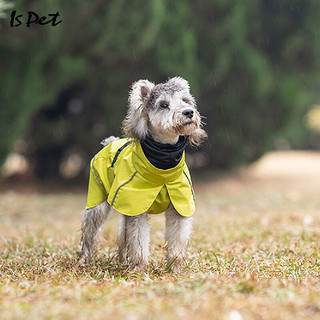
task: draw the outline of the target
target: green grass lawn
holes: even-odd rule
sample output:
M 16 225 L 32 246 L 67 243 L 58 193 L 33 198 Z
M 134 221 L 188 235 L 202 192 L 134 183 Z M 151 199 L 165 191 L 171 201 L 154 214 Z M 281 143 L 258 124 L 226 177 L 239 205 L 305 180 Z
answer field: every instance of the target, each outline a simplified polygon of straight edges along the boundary
M 165 272 L 163 233 L 164 215 L 151 216 L 152 233 L 151 238 L 152 261 L 146 274 L 120 269 L 116 257 L 116 237 L 119 218 L 116 214 L 111 217 L 104 230 L 99 253 L 92 267 L 75 268 L 79 253 L 80 215 L 86 200 L 86 193 L 37 193 L 33 191 L 1 191 L 0 199 L 0 319 L 209 319 L 239 320 L 244 319 L 320 319 L 320 313 L 320 229 L 320 168 L 313 170 L 299 162 L 290 169 L 285 164 L 294 161 L 295 154 L 281 156 L 277 154 L 263 160 L 257 165 L 243 171 L 202 182 L 195 182 L 197 205 L 193 237 L 189 247 L 187 259 L 180 275 Z M 319 155 L 312 164 L 320 167 Z M 283 170 L 278 164 L 283 162 Z

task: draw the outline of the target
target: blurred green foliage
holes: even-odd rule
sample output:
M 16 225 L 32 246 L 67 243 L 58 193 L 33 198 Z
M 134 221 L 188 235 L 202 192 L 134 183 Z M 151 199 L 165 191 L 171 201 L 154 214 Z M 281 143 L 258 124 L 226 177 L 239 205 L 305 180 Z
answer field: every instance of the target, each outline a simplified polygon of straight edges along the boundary
M 59 12 L 62 22 L 57 27 L 33 25 L 28 28 L 24 25 L 10 28 L 10 15 L 0 21 L 0 164 L 4 161 L 17 138 L 24 137 L 27 143 L 28 156 L 34 166 L 39 177 L 49 178 L 57 174 L 60 161 L 72 149 L 90 157 L 99 149 L 99 141 L 109 134 L 120 135 L 120 125 L 126 111 L 127 93 L 132 82 L 142 78 L 158 82 L 177 75 L 184 77 L 190 82 L 192 92 L 196 97 L 201 113 L 206 116 L 206 129 L 209 135 L 208 141 L 203 148 L 209 164 L 216 167 L 227 167 L 255 159 L 271 146 L 275 136 L 299 121 L 315 97 L 308 91 L 315 79 L 319 65 L 319 29 L 320 3 L 310 0 L 252 0 L 240 1 L 229 0 L 175 1 L 163 0 L 137 1 L 119 0 L 94 0 L 89 2 L 81 0 L 15 0 L 13 9 L 26 15 L 29 10 L 42 15 Z

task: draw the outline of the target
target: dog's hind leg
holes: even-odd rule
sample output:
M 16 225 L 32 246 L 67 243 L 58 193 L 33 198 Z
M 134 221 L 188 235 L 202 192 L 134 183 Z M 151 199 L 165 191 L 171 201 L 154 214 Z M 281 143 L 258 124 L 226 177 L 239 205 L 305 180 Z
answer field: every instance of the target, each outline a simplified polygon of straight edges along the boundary
M 187 247 L 189 241 L 191 236 L 193 223 L 192 217 L 183 217 L 171 206 L 166 212 L 166 221 L 165 238 L 167 250 L 167 258 L 166 256 L 167 264 L 167 268 L 178 272 L 181 264 L 184 260 Z
M 126 264 L 143 269 L 148 265 L 149 253 L 150 227 L 146 212 L 137 216 L 128 216 L 122 215 L 119 228 L 118 237 L 118 250 L 120 262 Z
M 99 205 L 89 209 L 85 210 L 82 215 L 82 232 L 81 241 L 82 245 L 81 254 L 81 258 L 79 264 L 90 263 L 92 260 L 93 255 L 98 241 L 99 235 L 109 215 L 110 211 L 110 207 L 106 201 Z

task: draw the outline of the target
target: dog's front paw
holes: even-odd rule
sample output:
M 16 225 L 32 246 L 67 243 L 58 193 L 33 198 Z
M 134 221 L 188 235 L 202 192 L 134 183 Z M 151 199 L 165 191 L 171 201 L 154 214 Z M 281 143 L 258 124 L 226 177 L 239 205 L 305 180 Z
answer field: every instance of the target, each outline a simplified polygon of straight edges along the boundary
M 174 273 L 181 273 L 182 269 L 182 265 L 184 261 L 184 258 L 179 256 L 177 256 L 173 258 L 167 258 L 166 271 L 170 271 Z
M 78 262 L 77 262 L 76 266 L 79 267 L 88 265 L 92 264 L 93 261 L 91 260 L 93 259 L 85 256 L 82 256 Z

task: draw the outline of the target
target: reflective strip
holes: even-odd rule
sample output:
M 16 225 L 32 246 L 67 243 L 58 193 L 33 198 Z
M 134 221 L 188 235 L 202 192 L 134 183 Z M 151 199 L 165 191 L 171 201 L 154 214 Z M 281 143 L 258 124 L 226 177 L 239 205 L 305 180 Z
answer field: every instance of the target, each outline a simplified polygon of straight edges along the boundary
M 137 171 L 135 171 L 129 180 L 128 180 L 119 186 L 116 191 L 112 201 L 111 204 L 112 207 L 113 205 L 113 204 L 117 195 L 117 194 L 121 187 L 122 187 L 130 182 L 134 177 L 137 173 Z
M 195 196 L 191 181 L 185 171 L 183 171 L 183 172 L 187 179 L 192 191 L 193 198 L 195 201 Z
M 106 192 L 106 191 L 101 180 L 100 179 L 94 167 L 94 163 L 95 159 L 96 156 L 93 157 L 95 158 L 93 158 L 91 166 L 96 178 L 96 179 L 98 182 L 101 188 Z
M 125 148 L 134 141 L 129 141 L 127 142 L 123 145 L 123 146 L 118 149 L 114 158 L 112 162 L 111 167 L 114 167 L 114 165 L 118 158 L 121 151 Z

